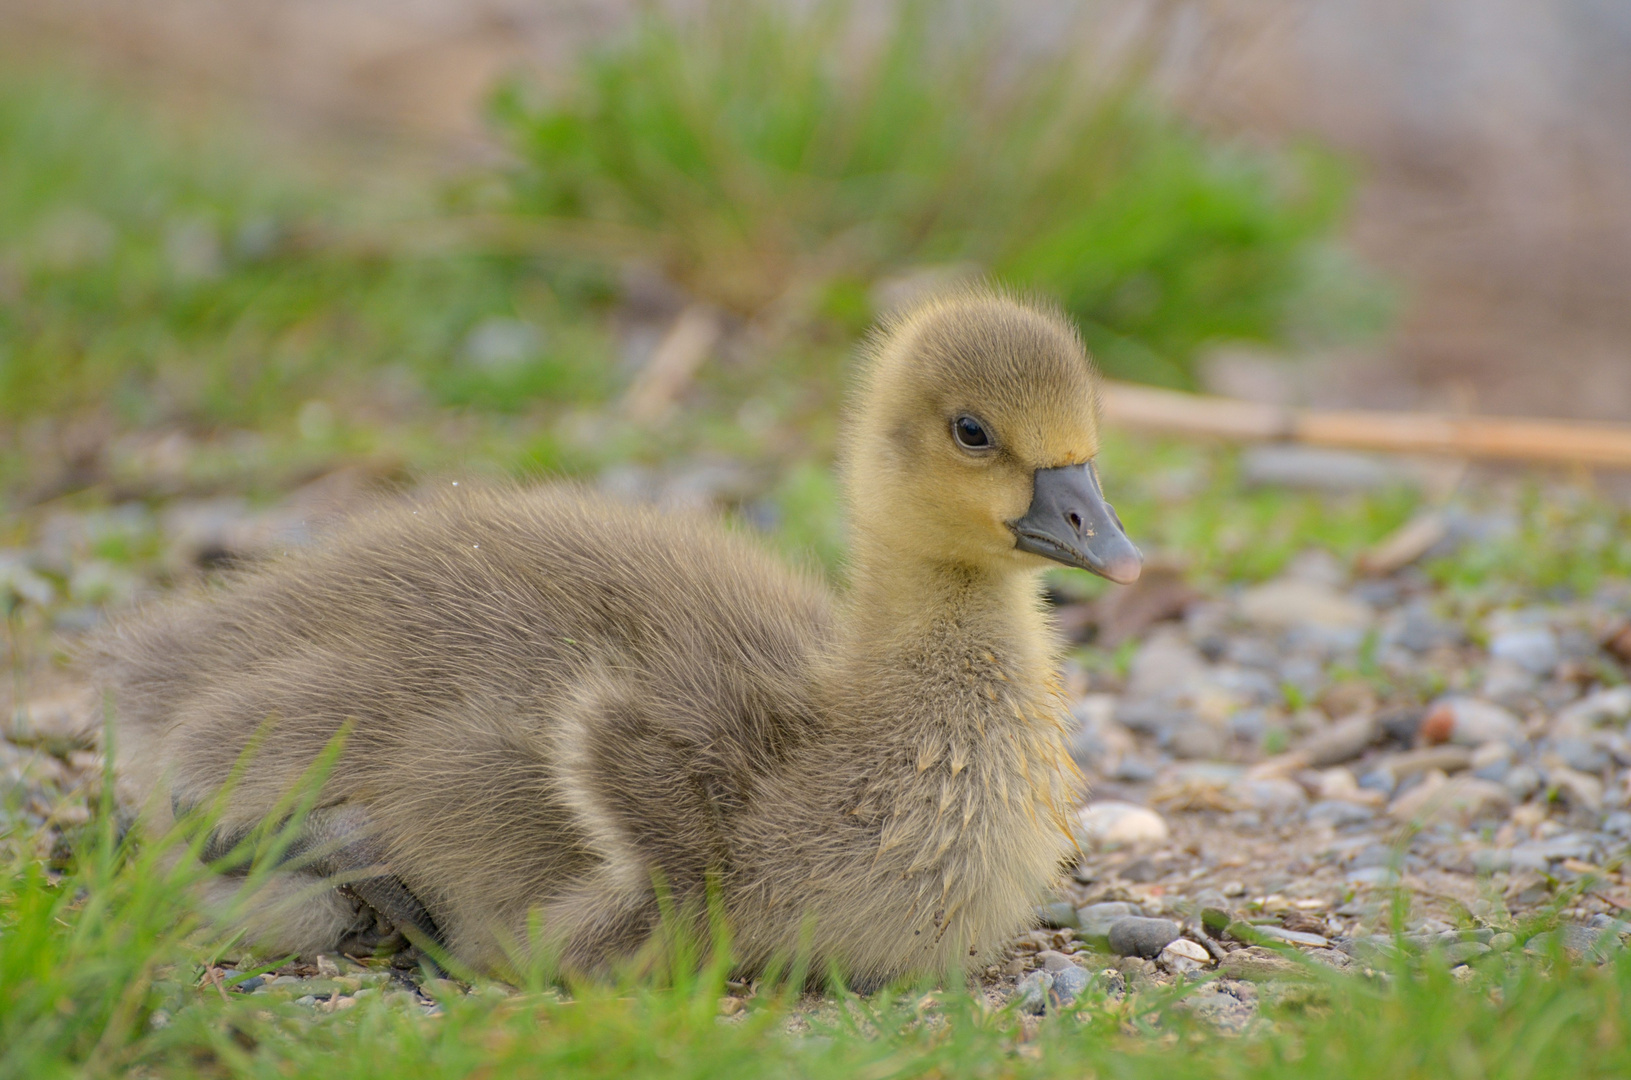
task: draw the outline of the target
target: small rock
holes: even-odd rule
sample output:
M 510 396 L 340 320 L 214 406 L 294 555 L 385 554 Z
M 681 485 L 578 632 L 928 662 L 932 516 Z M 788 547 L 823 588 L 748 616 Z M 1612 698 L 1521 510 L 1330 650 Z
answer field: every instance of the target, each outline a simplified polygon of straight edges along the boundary
M 1509 769 L 1501 782 L 1515 802 L 1522 803 L 1542 787 L 1544 781 L 1538 770 L 1529 765 L 1519 764 Z
M 1180 631 L 1162 627 L 1152 634 L 1140 648 L 1128 669 L 1127 698 L 1134 700 L 1171 700 L 1204 679 L 1208 667 L 1203 657 Z
M 1037 971 L 1024 977 L 1016 987 L 1013 1000 L 1020 1011 L 1030 1015 L 1043 1015 L 1047 1009 L 1049 993 L 1054 983 L 1054 977 L 1047 972 Z
M 1137 884 L 1147 884 L 1158 880 L 1165 875 L 1151 858 L 1139 858 L 1121 868 L 1117 874 L 1125 881 Z
M 1087 939 L 1106 939 L 1112 925 L 1121 919 L 1137 914 L 1134 906 L 1125 902 L 1111 901 L 1089 905 L 1078 909 L 1079 935 Z
M 1376 768 L 1384 769 L 1398 781 L 1403 781 L 1418 774 L 1436 770 L 1446 773 L 1452 773 L 1468 769 L 1473 758 L 1473 752 L 1468 747 L 1449 745 L 1440 745 L 1385 756 L 1377 761 Z
M 1509 932 L 1498 932 L 1492 936 L 1488 944 L 1493 951 L 1505 951 L 1512 948 L 1516 945 L 1516 936 Z
M 1337 722 L 1305 740 L 1299 748 L 1306 757 L 1310 766 L 1316 768 L 1325 768 L 1347 762 L 1361 755 L 1379 736 L 1381 730 L 1375 715 L 1361 714 Z
M 1056 950 L 1049 949 L 1039 951 L 1035 956 L 1035 960 L 1044 971 L 1054 973 L 1076 965 L 1070 956 Z
M 1368 822 L 1375 817 L 1375 810 L 1369 806 L 1341 800 L 1323 800 L 1310 806 L 1304 817 L 1312 824 L 1327 824 L 1335 828 L 1361 824 Z
M 1490 640 L 1489 651 L 1492 658 L 1511 662 L 1537 676 L 1549 674 L 1557 665 L 1562 657 L 1557 635 L 1547 626 L 1525 626 L 1498 633 Z
M 1594 728 L 1608 724 L 1623 724 L 1631 720 L 1631 686 L 1621 686 L 1594 692 L 1560 711 L 1554 721 L 1554 730 L 1560 733 L 1582 734 Z
M 1396 798 L 1387 810 L 1396 821 L 1426 824 L 1449 822 L 1464 825 L 1489 817 L 1504 815 L 1512 804 L 1512 796 L 1505 786 L 1470 776 L 1458 776 L 1449 780 L 1441 773 L 1429 773 L 1420 784 Z
M 1083 845 L 1101 849 L 1155 846 L 1168 842 L 1170 831 L 1162 816 L 1146 807 L 1120 801 L 1101 801 L 1085 807 L 1079 812 L 1078 819 Z
M 1165 742 L 1167 749 L 1177 758 L 1187 760 L 1215 760 L 1225 756 L 1232 733 L 1225 727 L 1220 727 L 1197 717 L 1187 717 L 1173 726 Z
M 1179 937 L 1166 945 L 1161 951 L 1160 958 L 1169 961 L 1173 958 L 1182 958 L 1202 967 L 1211 963 L 1211 955 L 1203 945 L 1185 938 Z
M 1169 920 L 1129 916 L 1118 920 L 1109 928 L 1108 943 L 1111 951 L 1120 956 L 1150 958 L 1157 956 L 1168 944 L 1178 937 L 1180 930 L 1178 924 Z
M 1239 598 L 1238 611 L 1247 622 L 1274 629 L 1286 629 L 1307 625 L 1328 629 L 1361 630 L 1370 624 L 1374 614 L 1368 606 L 1341 593 L 1330 586 L 1309 579 L 1283 578 L 1247 589 Z
M 1601 748 L 1583 739 L 1568 737 L 1563 737 L 1552 740 L 1550 750 L 1558 759 L 1570 768 L 1583 773 L 1592 774 L 1599 773 L 1609 765 L 1611 760 L 1609 754 Z
M 1052 984 L 1049 990 L 1050 1004 L 1056 1007 L 1067 1006 L 1075 1002 L 1091 982 L 1091 974 L 1082 967 L 1073 964 L 1052 974 Z
M 1597 778 L 1568 767 L 1555 759 L 1546 763 L 1545 778 L 1548 787 L 1555 790 L 1562 799 L 1572 807 L 1596 814 L 1601 812 L 1603 800 L 1603 784 Z
M 1452 967 L 1461 964 L 1493 951 L 1490 945 L 1475 941 L 1461 941 L 1450 944 L 1444 948 L 1443 954 Z
M 1497 740 L 1515 744 L 1523 740 L 1522 724 L 1511 712 L 1493 703 L 1473 698 L 1458 697 L 1441 700 L 1430 709 L 1421 726 L 1421 737 L 1430 744 L 1448 742 L 1460 746 L 1474 747 Z
M 1259 779 L 1249 779 L 1230 786 L 1228 793 L 1245 806 L 1267 813 L 1288 813 L 1300 810 L 1307 804 L 1307 795 L 1300 785 L 1288 779 L 1271 777 Z
M 1076 909 L 1072 904 L 1062 901 L 1056 901 L 1038 908 L 1037 913 L 1039 922 L 1045 926 L 1057 929 L 1063 928 L 1078 929 L 1080 924 Z
M 1400 877 L 1397 871 L 1388 866 L 1369 866 L 1352 869 L 1344 877 L 1348 883 L 1359 886 L 1391 888 L 1399 883 Z

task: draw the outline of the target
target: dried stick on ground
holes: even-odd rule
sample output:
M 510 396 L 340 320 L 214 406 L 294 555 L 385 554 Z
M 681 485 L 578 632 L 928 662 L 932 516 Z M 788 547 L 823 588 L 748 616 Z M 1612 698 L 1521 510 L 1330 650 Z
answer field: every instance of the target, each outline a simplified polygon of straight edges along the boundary
M 1122 383 L 1111 383 L 1102 388 L 1106 420 L 1130 428 L 1251 441 L 1288 441 L 1353 449 L 1631 469 L 1631 426 L 1575 421 L 1556 421 L 1493 417 L 1463 417 L 1438 414 L 1303 410 L 1232 399 L 1196 395 Z

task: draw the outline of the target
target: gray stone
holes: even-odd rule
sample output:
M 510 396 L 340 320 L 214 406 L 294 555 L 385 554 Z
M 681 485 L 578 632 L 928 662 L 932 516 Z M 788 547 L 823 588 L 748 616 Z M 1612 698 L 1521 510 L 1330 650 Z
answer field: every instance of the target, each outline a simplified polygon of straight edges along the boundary
M 1112 925 L 1119 920 L 1136 914 L 1137 910 L 1132 904 L 1118 901 L 1110 901 L 1085 906 L 1077 910 L 1079 924 L 1078 933 L 1085 938 L 1094 939 L 1103 939 L 1107 937 Z
M 1375 816 L 1375 810 L 1367 805 L 1340 800 L 1322 800 L 1310 806 L 1304 817 L 1312 824 L 1326 824 L 1337 828 L 1370 822 Z
M 1548 675 L 1557 665 L 1562 657 L 1557 635 L 1547 626 L 1516 627 L 1497 634 L 1490 640 L 1489 651 L 1492 658 L 1511 662 L 1535 675 Z
M 1204 678 L 1207 668 L 1205 660 L 1181 632 L 1170 629 L 1161 629 L 1154 632 L 1134 657 L 1128 673 L 1127 696 L 1132 699 L 1171 700 Z
M 1313 768 L 1325 768 L 1347 762 L 1361 755 L 1380 736 L 1381 730 L 1375 716 L 1366 714 L 1352 716 L 1333 724 L 1304 741 L 1299 748 Z
M 1179 936 L 1180 926 L 1171 920 L 1128 916 L 1117 921 L 1109 928 L 1108 943 L 1111 951 L 1121 956 L 1134 956 L 1148 959 L 1156 957 L 1164 947 Z
M 1515 744 L 1523 740 L 1522 724 L 1512 712 L 1491 702 L 1469 697 L 1453 697 L 1439 701 L 1429 713 L 1429 724 L 1434 714 L 1446 709 L 1450 712 L 1449 741 L 1460 746 L 1476 747 L 1497 740 Z
M 1176 758 L 1194 760 L 1215 760 L 1224 756 L 1229 744 L 1230 733 L 1225 729 L 1195 717 L 1191 716 L 1173 726 L 1164 744 Z
M 1091 983 L 1092 977 L 1088 971 L 1078 965 L 1073 964 L 1054 973 L 1049 995 L 1050 1003 L 1056 1007 L 1067 1006 L 1075 1002 Z
M 1141 759 L 1128 756 L 1122 759 L 1111 774 L 1111 779 L 1125 783 L 1143 783 L 1152 780 L 1157 774 L 1157 767 Z
M 1079 839 L 1085 848 L 1111 849 L 1125 847 L 1147 847 L 1165 843 L 1170 835 L 1170 830 L 1161 815 L 1147 807 L 1113 800 L 1106 800 L 1086 806 L 1078 813 Z
M 1543 780 L 1538 770 L 1528 764 L 1520 764 L 1511 768 L 1501 781 L 1516 802 L 1524 802 L 1542 786 Z
M 1239 598 L 1238 609 L 1243 619 L 1255 625 L 1272 629 L 1283 629 L 1302 626 L 1336 630 L 1361 631 L 1370 624 L 1374 614 L 1369 606 L 1338 591 L 1329 585 L 1306 579 L 1283 578 L 1247 589 Z
M 1055 974 L 1061 971 L 1078 966 L 1069 956 L 1056 950 L 1049 949 L 1038 952 L 1035 958 L 1040 965 L 1042 970 Z
M 1240 457 L 1241 479 L 1247 485 L 1297 488 L 1339 493 L 1374 491 L 1390 486 L 1401 486 L 1410 482 L 1410 475 L 1394 461 L 1378 456 L 1349 451 L 1291 444 L 1266 443 L 1247 448 Z
M 1056 901 L 1038 908 L 1037 912 L 1038 918 L 1042 925 L 1054 928 L 1063 928 L 1078 929 L 1080 924 L 1075 907 L 1068 902 Z
M 1623 724 L 1631 720 L 1631 686 L 1622 686 L 1595 692 L 1561 710 L 1553 722 L 1556 731 L 1577 734 L 1605 724 Z
M 1229 794 L 1246 806 L 1265 813 L 1276 814 L 1294 812 L 1304 808 L 1308 801 L 1306 794 L 1300 785 L 1293 781 L 1281 778 L 1264 778 L 1266 779 L 1245 780 L 1228 788 Z
M 1489 953 L 1493 950 L 1490 945 L 1476 941 L 1457 941 L 1446 946 L 1443 951 L 1443 955 L 1452 966 L 1463 964 L 1481 955 Z
M 1391 795 L 1397 787 L 1397 780 L 1395 774 L 1390 770 L 1384 768 L 1370 770 L 1359 777 L 1357 782 L 1361 789 L 1379 791 L 1385 796 Z
M 1047 1011 L 1048 999 L 1054 980 L 1052 975 L 1043 971 L 1035 971 L 1026 976 L 1017 984 L 1013 1000 L 1016 1006 L 1021 1012 L 1031 1015 L 1042 1015 Z
M 1550 749 L 1566 766 L 1584 773 L 1599 773 L 1610 764 L 1610 757 L 1605 750 L 1583 739 L 1568 737 L 1553 739 Z
M 1373 887 L 1391 887 L 1398 884 L 1400 879 L 1398 873 L 1389 867 L 1376 866 L 1356 868 L 1348 872 L 1345 877 L 1349 884 Z

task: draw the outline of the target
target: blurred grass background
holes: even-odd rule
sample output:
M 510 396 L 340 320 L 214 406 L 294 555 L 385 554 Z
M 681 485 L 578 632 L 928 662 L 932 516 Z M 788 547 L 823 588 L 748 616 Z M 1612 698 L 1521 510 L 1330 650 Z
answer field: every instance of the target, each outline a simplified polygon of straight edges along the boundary
M 0 411 L 13 452 L 25 422 L 97 410 L 113 425 L 274 426 L 315 396 L 362 409 L 383 399 L 498 412 L 604 402 L 630 380 L 607 326 L 628 263 L 651 265 L 687 300 L 719 306 L 755 354 L 737 358 L 749 377 L 723 380 L 714 404 L 729 409 L 754 388 L 752 374 L 813 376 L 829 399 L 851 344 L 879 312 L 879 282 L 927 269 L 979 274 L 1062 301 L 1112 374 L 1158 382 L 1189 384 L 1198 350 L 1232 339 L 1282 343 L 1371 323 L 1335 241 L 1345 182 L 1333 159 L 1315 152 L 1277 153 L 1217 143 L 1154 102 L 1126 72 L 1109 80 L 1065 54 L 1005 67 L 980 28 L 931 34 L 943 5 L 910 3 L 880 36 L 858 49 L 845 7 L 826 3 L 800 16 L 772 6 L 722 0 L 691 21 L 646 12 L 628 33 L 591 52 L 565 89 L 548 95 L 518 79 L 498 93 L 491 113 L 511 160 L 381 207 L 320 184 L 215 133 L 176 133 L 132 103 L 65 76 L 11 71 L 0 86 Z

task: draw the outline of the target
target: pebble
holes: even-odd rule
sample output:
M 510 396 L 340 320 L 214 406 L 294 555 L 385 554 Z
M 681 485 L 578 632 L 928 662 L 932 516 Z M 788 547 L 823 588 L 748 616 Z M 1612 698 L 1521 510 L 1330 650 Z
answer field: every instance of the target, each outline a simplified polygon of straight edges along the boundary
M 1170 943 L 1179 936 L 1180 928 L 1177 923 L 1165 919 L 1130 916 L 1117 920 L 1109 929 L 1107 937 L 1110 950 L 1117 955 L 1128 957 L 1154 958 Z
M 1490 639 L 1489 653 L 1492 658 L 1510 662 L 1536 676 L 1548 675 L 1561 661 L 1561 651 L 1557 636 L 1548 626 L 1514 628 L 1497 634 Z
M 1057 972 L 1076 965 L 1074 960 L 1069 956 L 1056 950 L 1049 949 L 1040 951 L 1035 956 L 1036 962 L 1040 964 L 1042 969 L 1051 973 Z
M 1013 1001 L 1020 1012 L 1032 1015 L 1043 1015 L 1047 1011 L 1049 992 L 1053 988 L 1054 979 L 1051 974 L 1043 971 L 1034 971 L 1024 977 L 1016 986 Z
M 1308 797 L 1302 786 L 1290 779 L 1272 778 L 1244 780 L 1228 788 L 1228 793 L 1245 806 L 1265 813 L 1276 814 L 1296 812 L 1304 808 L 1308 802 Z
M 1369 606 L 1339 592 L 1328 584 L 1306 579 L 1283 578 L 1247 589 L 1238 600 L 1238 611 L 1246 622 L 1273 629 L 1286 629 L 1303 626 L 1329 629 L 1362 630 L 1371 623 L 1374 614 Z
M 1107 938 L 1111 927 L 1120 920 L 1137 914 L 1135 907 L 1130 903 L 1118 901 L 1109 901 L 1085 906 L 1077 910 L 1077 914 L 1079 922 L 1078 935 L 1090 940 Z
M 1170 829 L 1160 814 L 1146 807 L 1121 801 L 1107 800 L 1093 803 L 1080 811 L 1078 821 L 1084 846 L 1103 849 L 1127 847 L 1149 847 L 1166 843 L 1170 838 Z
M 1323 800 L 1310 806 L 1304 818 L 1312 824 L 1327 824 L 1337 828 L 1368 823 L 1376 816 L 1375 810 L 1369 806 L 1342 800 Z
M 1081 926 L 1076 907 L 1067 901 L 1055 901 L 1041 907 L 1037 910 L 1038 921 L 1044 926 L 1057 929 L 1066 928 L 1078 930 Z
M 1420 732 L 1423 740 L 1431 744 L 1448 742 L 1460 746 L 1475 747 L 1493 741 L 1513 743 L 1521 742 L 1523 737 L 1522 723 L 1510 711 L 1494 703 L 1474 698 L 1454 697 L 1441 700 L 1432 707 L 1422 721 Z
M 1504 785 L 1470 776 L 1447 778 L 1441 773 L 1433 772 L 1413 788 L 1396 798 L 1388 808 L 1389 815 L 1398 821 L 1418 825 L 1448 823 L 1466 826 L 1477 821 L 1504 815 L 1513 802 L 1511 793 Z
M 1074 1003 L 1090 984 L 1092 977 L 1088 971 L 1079 966 L 1073 964 L 1054 973 L 1049 996 L 1050 1004 L 1058 1007 Z
M 1380 735 L 1381 729 L 1376 717 L 1369 714 L 1359 714 L 1335 723 L 1305 740 L 1299 748 L 1312 768 L 1325 768 L 1347 762 L 1361 755 Z
M 1491 945 L 1476 941 L 1460 941 L 1448 945 L 1444 948 L 1443 954 L 1448 962 L 1453 966 L 1462 964 L 1492 951 Z
M 1186 938 L 1180 937 L 1166 944 L 1161 953 L 1161 957 L 1165 959 L 1180 957 L 1203 966 L 1211 963 L 1212 957 L 1205 947 Z
M 1554 730 L 1560 734 L 1579 734 L 1607 724 L 1623 725 L 1631 720 L 1631 685 L 1595 691 L 1560 711 L 1554 721 Z

